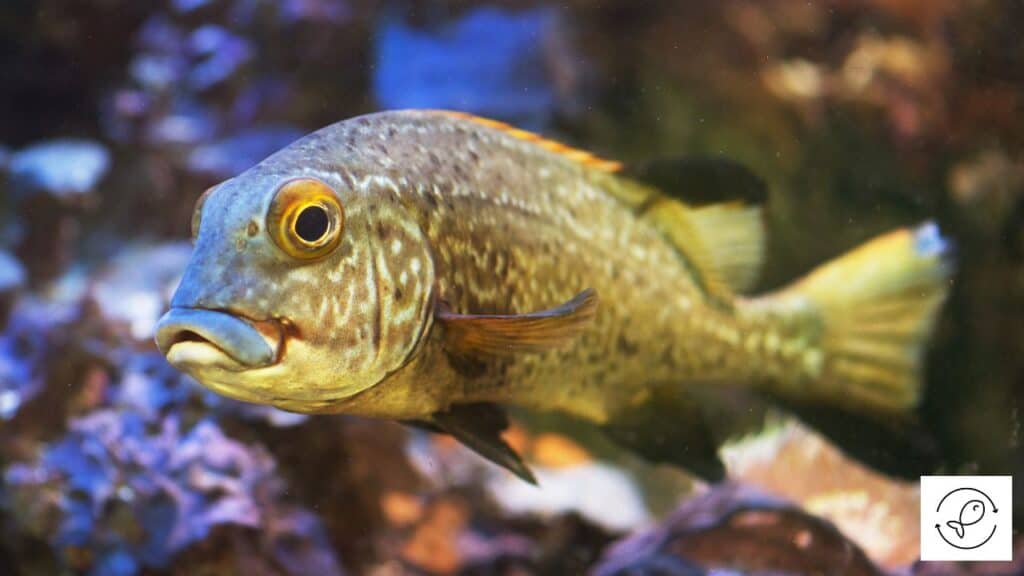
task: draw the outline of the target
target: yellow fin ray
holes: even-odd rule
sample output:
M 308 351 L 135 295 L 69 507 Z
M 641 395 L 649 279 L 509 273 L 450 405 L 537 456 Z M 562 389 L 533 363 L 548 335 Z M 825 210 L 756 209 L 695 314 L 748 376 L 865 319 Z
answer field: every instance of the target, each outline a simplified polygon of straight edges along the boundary
M 760 207 L 733 203 L 711 205 L 694 209 L 691 218 L 695 230 L 701 238 L 708 253 L 708 260 L 716 275 L 735 292 L 745 292 L 751 289 L 758 279 L 765 252 L 764 230 Z
M 712 300 L 730 306 L 735 293 L 748 291 L 756 283 L 764 256 L 764 232 L 760 206 L 767 198 L 767 189 L 764 182 L 743 165 L 727 159 L 714 157 L 684 157 L 657 161 L 623 170 L 620 185 L 608 187 L 618 200 L 653 222 L 679 252 L 698 284 Z
M 821 351 L 822 360 L 812 376 L 811 392 L 835 405 L 897 413 L 912 409 L 918 402 L 921 391 L 921 367 L 924 346 L 932 330 L 937 312 L 948 291 L 950 268 L 947 261 L 947 246 L 934 224 L 928 223 L 916 229 L 901 229 L 879 237 L 816 269 L 803 279 L 769 299 L 809 302 L 811 311 L 821 325 L 822 336 L 815 346 Z M 785 393 L 786 382 L 779 390 Z
M 643 213 L 665 236 L 682 256 L 696 282 L 710 298 L 722 304 L 731 305 L 735 293 L 747 290 L 756 282 L 764 253 L 764 236 L 759 207 L 749 206 L 738 203 L 716 204 L 693 208 L 671 198 L 660 196 L 651 202 Z

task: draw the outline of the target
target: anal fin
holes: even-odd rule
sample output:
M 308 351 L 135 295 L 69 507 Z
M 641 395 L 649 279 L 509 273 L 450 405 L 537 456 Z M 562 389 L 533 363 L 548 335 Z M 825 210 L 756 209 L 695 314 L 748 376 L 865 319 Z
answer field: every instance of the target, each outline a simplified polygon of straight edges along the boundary
M 708 482 L 717 482 L 726 478 L 727 471 L 720 457 L 722 448 L 740 438 L 761 433 L 770 422 L 771 406 L 761 394 L 746 387 L 720 381 L 654 384 L 650 387 L 651 395 L 644 403 L 622 409 L 602 428 L 611 439 L 635 452 L 649 461 L 674 465 L 690 472 Z
M 650 462 L 673 464 L 693 473 L 705 481 L 716 482 L 724 478 L 725 470 L 718 454 L 718 441 L 695 398 L 689 395 L 679 385 L 654 387 L 652 396 L 641 404 L 621 408 L 602 429 L 615 442 L 635 452 Z

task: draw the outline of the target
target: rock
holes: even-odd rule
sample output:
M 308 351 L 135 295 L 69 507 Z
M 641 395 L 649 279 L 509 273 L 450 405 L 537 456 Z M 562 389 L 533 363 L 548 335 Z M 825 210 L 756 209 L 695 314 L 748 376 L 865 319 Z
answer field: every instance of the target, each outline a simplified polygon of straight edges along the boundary
M 221 120 L 215 111 L 204 105 L 192 100 L 182 99 L 168 114 L 157 117 L 146 128 L 144 137 L 147 142 L 155 146 L 161 147 L 196 146 L 211 139 L 217 131 Z
M 831 524 L 808 514 L 791 504 L 746 488 L 730 485 L 720 485 L 686 502 L 664 522 L 652 529 L 635 534 L 613 545 L 593 572 L 594 576 L 623 576 L 641 574 L 696 576 L 709 573 L 738 574 L 845 574 L 851 576 L 881 576 L 881 572 L 856 545 L 849 541 Z
M 515 477 L 501 472 L 487 484 L 488 494 L 510 515 L 537 515 L 548 518 L 561 514 L 573 512 L 602 528 L 614 532 L 622 532 L 635 529 L 649 522 L 650 518 L 640 491 L 629 475 L 607 464 L 593 461 L 571 466 L 557 468 L 533 467 L 539 485 L 530 485 Z
M 17 299 L 0 334 L 0 421 L 8 421 L 17 416 L 22 407 L 42 393 L 55 373 L 62 373 L 70 367 L 77 368 L 73 358 L 78 342 L 69 343 L 70 324 L 76 319 L 75 312 L 68 307 L 35 298 L 29 294 Z M 37 418 L 33 425 L 53 425 L 63 417 L 64 407 L 51 403 L 45 418 Z M 71 377 L 61 380 L 60 399 L 67 402 L 73 394 L 74 383 Z M 0 427 L 0 441 L 7 440 L 6 433 L 19 432 L 15 429 Z
M 733 443 L 723 450 L 723 458 L 732 479 L 792 501 L 811 513 L 833 523 L 868 553 L 874 561 L 887 568 L 906 566 L 918 557 L 920 547 L 918 530 L 920 499 L 918 483 L 896 480 L 874 471 L 849 458 L 824 438 L 795 421 L 788 421 L 757 436 Z

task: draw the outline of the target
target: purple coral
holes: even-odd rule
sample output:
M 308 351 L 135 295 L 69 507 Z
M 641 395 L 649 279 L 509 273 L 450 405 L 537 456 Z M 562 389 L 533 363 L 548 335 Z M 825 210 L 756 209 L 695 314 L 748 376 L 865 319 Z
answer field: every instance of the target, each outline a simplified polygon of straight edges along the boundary
M 144 568 L 164 568 L 189 546 L 208 537 L 215 528 L 226 527 L 257 529 L 261 549 L 288 574 L 301 574 L 310 566 L 316 566 L 321 574 L 341 574 L 340 564 L 328 546 L 318 518 L 284 500 L 284 486 L 275 474 L 275 461 L 262 446 L 244 444 L 226 436 L 214 420 L 202 419 L 189 427 L 176 415 L 153 421 L 138 412 L 106 409 L 72 421 L 68 433 L 45 450 L 37 462 L 12 465 L 4 476 L 11 489 L 17 518 L 26 526 L 42 526 L 41 516 L 53 515 L 60 519 L 54 532 L 37 534 L 48 539 L 70 565 L 76 562 L 72 550 L 87 550 L 92 561 L 83 567 L 93 574 L 135 574 Z M 40 507 L 32 502 L 50 502 L 50 507 Z

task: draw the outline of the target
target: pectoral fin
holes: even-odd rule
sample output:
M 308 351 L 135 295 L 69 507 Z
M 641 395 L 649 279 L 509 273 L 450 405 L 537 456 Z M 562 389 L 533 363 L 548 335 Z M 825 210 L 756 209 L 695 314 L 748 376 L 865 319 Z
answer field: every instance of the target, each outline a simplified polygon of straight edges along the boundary
M 469 448 L 490 461 L 508 470 L 523 480 L 532 484 L 537 484 L 535 477 L 517 453 L 501 438 L 501 434 L 508 426 L 508 420 L 503 410 L 492 404 L 469 404 L 453 406 L 444 412 L 435 413 L 429 422 L 438 429 L 450 435 Z
M 504 355 L 542 352 L 564 345 L 578 336 L 593 319 L 597 305 L 597 293 L 588 288 L 566 303 L 550 309 L 532 313 L 514 315 L 466 314 L 453 313 L 441 305 L 436 315 L 437 321 L 444 326 L 446 343 L 449 350 L 461 355 Z

